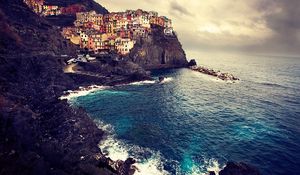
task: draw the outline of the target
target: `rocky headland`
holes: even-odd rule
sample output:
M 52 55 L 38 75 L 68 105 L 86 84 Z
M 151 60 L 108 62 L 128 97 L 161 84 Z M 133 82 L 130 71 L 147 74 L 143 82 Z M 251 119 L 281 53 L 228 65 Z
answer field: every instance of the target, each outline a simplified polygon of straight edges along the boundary
M 140 40 L 133 51 L 124 62 L 114 62 L 80 63 L 77 67 L 81 73 L 77 74 L 71 73 L 64 73 L 65 62 L 61 55 L 70 55 L 75 54 L 77 47 L 72 44 L 61 36 L 59 27 L 55 26 L 53 21 L 39 16 L 33 12 L 20 0 L 1 0 L 0 5 L 0 113 L 0 174 L 17 174 L 30 175 L 35 174 L 40 175 L 45 174 L 94 174 L 132 174 L 131 165 L 136 162 L 132 159 L 114 161 L 104 156 L 98 146 L 99 141 L 103 138 L 104 132 L 100 129 L 96 125 L 83 109 L 71 107 L 66 100 L 59 99 L 67 90 L 93 84 L 104 85 L 110 85 L 146 79 L 150 78 L 146 69 L 182 67 L 188 66 L 185 55 L 177 38 L 165 38 L 158 35 L 146 40 Z M 99 8 L 106 12 L 104 8 L 99 6 L 92 1 L 77 1 L 86 3 L 89 8 Z M 238 168 L 249 169 L 244 166 L 228 166 L 232 171 L 223 169 L 232 174 L 245 171 L 233 171 Z M 54 21 L 64 24 L 58 18 Z M 63 1 L 65 3 L 71 3 L 76 1 Z M 162 30 L 157 28 L 158 33 Z
M 165 36 L 163 32 L 163 28 L 159 26 L 152 26 L 153 34 L 146 38 L 139 39 L 132 50 L 129 55 L 130 60 L 139 65 L 145 69 L 155 69 L 170 68 L 174 68 L 187 67 L 188 63 L 185 53 L 175 33 L 173 36 Z

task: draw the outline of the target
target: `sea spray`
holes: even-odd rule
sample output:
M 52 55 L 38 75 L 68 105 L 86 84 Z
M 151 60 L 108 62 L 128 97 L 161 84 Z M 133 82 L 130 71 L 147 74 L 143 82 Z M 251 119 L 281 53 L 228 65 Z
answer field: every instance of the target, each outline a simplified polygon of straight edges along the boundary
M 172 82 L 170 81 L 173 81 L 173 78 L 171 77 L 165 77 L 167 78 L 163 78 L 165 79 L 161 81 L 160 84 Z
M 218 175 L 219 171 L 223 168 L 216 159 L 204 159 L 203 164 L 198 164 L 191 159 L 191 166 L 188 171 L 184 170 L 179 166 L 179 162 L 172 160 L 168 160 L 163 157 L 160 152 L 156 152 L 148 148 L 144 148 L 139 146 L 126 143 L 116 138 L 114 128 L 111 124 L 106 124 L 100 120 L 96 119 L 98 120 L 94 120 L 98 127 L 106 132 L 104 139 L 100 141 L 99 146 L 104 155 L 108 156 L 113 160 L 125 160 L 130 157 L 131 157 L 137 160 L 137 162 L 135 165 L 137 168 L 136 175 L 167 175 L 174 174 L 169 172 L 164 169 L 164 164 L 173 164 L 173 172 L 175 169 L 175 175 L 206 175 L 210 171 L 214 171 Z
M 95 120 L 95 123 L 97 123 L 98 127 L 103 130 L 106 131 L 106 135 L 104 139 L 99 143 L 99 146 L 102 152 L 113 160 L 125 160 L 130 157 L 136 158 L 137 162 L 135 165 L 137 167 L 137 171 L 134 173 L 137 175 L 143 175 L 147 174 L 152 175 L 168 175 L 169 173 L 168 172 L 164 170 L 163 165 L 164 159 L 159 152 L 156 152 L 148 148 L 144 148 L 134 145 L 127 144 L 124 142 L 120 140 L 116 139 L 114 130 L 112 126 L 108 124 L 104 124 L 103 122 L 99 120 Z
M 65 94 L 58 98 L 61 100 L 71 100 L 77 98 L 81 96 L 85 96 L 91 93 L 98 91 L 108 89 L 113 87 L 111 86 L 105 86 L 93 85 L 89 85 L 91 86 L 84 87 L 80 87 L 76 90 L 69 90 L 65 91 Z M 136 85 L 145 85 L 158 83 L 157 81 L 153 80 L 147 80 L 143 81 L 133 82 L 128 84 L 124 84 L 116 85 L 117 86 Z M 160 81 L 160 84 L 165 83 L 171 82 L 174 79 L 170 77 L 166 77 L 161 83 Z
M 142 81 L 129 83 L 129 85 L 142 85 L 153 84 L 157 82 L 154 80 L 144 80 L 146 81 Z
M 80 87 L 76 90 L 69 90 L 64 93 L 66 94 L 62 96 L 58 99 L 62 100 L 67 99 L 65 100 L 70 100 L 81 96 L 85 96 L 96 91 L 107 89 L 110 87 L 108 86 L 104 86 L 93 85 L 85 87 Z

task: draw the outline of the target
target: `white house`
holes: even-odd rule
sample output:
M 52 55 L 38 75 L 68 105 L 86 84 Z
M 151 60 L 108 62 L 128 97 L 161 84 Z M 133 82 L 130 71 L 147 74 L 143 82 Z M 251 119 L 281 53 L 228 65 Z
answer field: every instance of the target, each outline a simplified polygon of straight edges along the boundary
M 125 55 L 131 52 L 129 51 L 134 47 L 135 41 L 128 38 L 122 38 L 118 37 L 120 38 L 116 38 L 115 43 L 116 49 L 118 52 L 119 53 L 123 55 Z
M 174 32 L 173 28 L 169 27 L 170 28 L 165 28 L 164 30 L 164 34 L 167 36 L 173 36 L 173 30 Z

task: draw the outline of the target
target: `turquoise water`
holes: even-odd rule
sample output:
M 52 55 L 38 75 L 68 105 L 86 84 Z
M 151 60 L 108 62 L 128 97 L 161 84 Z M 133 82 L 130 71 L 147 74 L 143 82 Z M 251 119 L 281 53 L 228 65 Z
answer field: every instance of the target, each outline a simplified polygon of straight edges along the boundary
M 107 127 L 109 142 L 102 142 L 102 150 L 115 158 L 132 156 L 138 159 L 141 174 L 195 174 L 201 174 L 213 169 L 222 168 L 227 161 L 241 161 L 249 163 L 257 167 L 265 175 L 277 175 L 281 174 L 300 175 L 300 59 L 255 56 L 239 57 L 229 56 L 224 58 L 220 57 L 208 58 L 197 61 L 202 65 L 232 73 L 242 80 L 238 83 L 225 83 L 205 75 L 185 69 L 168 70 L 153 72 L 153 78 L 162 75 L 170 78 L 163 84 L 154 83 L 138 84 L 114 87 L 92 93 L 72 100 L 73 104 L 84 107 L 89 114 L 98 122 Z

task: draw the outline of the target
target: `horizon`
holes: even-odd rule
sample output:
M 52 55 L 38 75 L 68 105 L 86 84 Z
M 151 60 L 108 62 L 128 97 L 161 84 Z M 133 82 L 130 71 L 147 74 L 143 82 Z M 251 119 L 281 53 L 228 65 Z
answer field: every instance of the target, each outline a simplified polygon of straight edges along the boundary
M 161 1 L 155 0 L 139 1 L 125 0 L 121 2 L 114 0 L 95 0 L 110 12 L 124 11 L 130 9 L 142 9 L 148 11 L 157 11 L 160 16 L 166 16 L 172 20 L 174 28 L 178 35 L 179 39 L 183 46 L 188 58 L 197 56 L 196 52 L 203 53 L 219 52 L 221 53 L 259 55 L 293 57 L 300 57 L 300 25 L 299 12 L 296 8 L 300 6 L 300 1 L 294 0 L 289 1 L 275 0 L 265 0 L 261 1 L 257 0 L 249 2 L 242 1 L 228 2 L 224 2 L 220 0 L 210 0 L 203 2 L 193 2 L 185 0 L 175 0 Z M 230 8 L 230 11 L 223 10 Z

